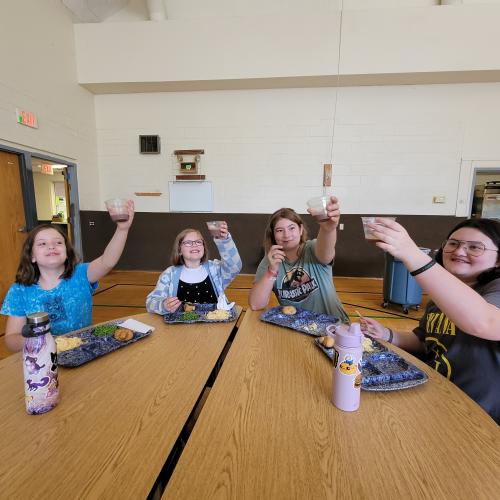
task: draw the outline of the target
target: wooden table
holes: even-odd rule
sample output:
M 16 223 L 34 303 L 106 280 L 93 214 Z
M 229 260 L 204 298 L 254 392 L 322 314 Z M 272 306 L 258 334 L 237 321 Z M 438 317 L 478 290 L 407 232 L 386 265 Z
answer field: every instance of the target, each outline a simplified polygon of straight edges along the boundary
M 159 315 L 142 314 L 133 317 L 157 328 L 149 337 L 79 367 L 59 370 L 61 397 L 58 407 L 44 415 L 30 416 L 25 413 L 21 357 L 18 353 L 0 362 L 1 395 L 0 420 L 0 498 L 146 498 L 197 401 L 236 323 L 208 323 L 166 325 Z
M 428 373 L 429 381 L 422 386 L 398 392 L 362 392 L 361 408 L 352 414 L 338 410 L 330 403 L 332 364 L 307 336 L 259 321 L 259 312 L 247 311 L 227 358 L 164 493 L 164 499 L 219 498 L 248 499 L 399 498 L 458 499 L 498 498 L 500 490 L 500 429 L 484 411 L 450 382 L 411 356 L 405 356 Z

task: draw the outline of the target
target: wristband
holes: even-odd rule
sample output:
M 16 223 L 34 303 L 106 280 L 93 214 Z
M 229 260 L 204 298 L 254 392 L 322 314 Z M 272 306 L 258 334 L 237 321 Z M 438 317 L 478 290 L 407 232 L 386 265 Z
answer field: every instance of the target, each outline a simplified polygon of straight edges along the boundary
M 435 260 L 431 260 L 425 265 L 415 270 L 410 272 L 410 275 L 414 277 L 426 271 L 432 267 L 436 264 L 436 261 Z
M 392 344 L 394 335 L 393 330 L 387 327 L 387 329 L 389 332 L 389 336 L 387 340 L 387 342 Z
M 266 272 L 267 273 L 270 280 L 272 281 L 276 281 L 278 274 L 279 273 L 268 268 Z

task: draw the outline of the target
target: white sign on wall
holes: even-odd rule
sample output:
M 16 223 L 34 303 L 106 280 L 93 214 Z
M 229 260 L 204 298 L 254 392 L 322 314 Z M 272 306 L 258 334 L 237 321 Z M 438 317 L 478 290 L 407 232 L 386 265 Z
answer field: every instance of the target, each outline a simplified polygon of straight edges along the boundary
M 177 182 L 169 182 L 169 198 L 170 206 L 169 208 L 171 212 L 213 212 L 213 198 L 212 183 L 208 181 L 179 181 Z

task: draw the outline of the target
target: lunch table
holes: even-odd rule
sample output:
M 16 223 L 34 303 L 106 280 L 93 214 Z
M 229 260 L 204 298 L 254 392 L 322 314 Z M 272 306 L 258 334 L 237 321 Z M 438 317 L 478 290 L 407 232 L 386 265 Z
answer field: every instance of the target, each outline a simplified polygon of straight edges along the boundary
M 331 404 L 332 364 L 307 335 L 260 321 L 260 312 L 247 311 L 207 401 L 164 492 L 163 499 L 214 498 L 254 499 L 415 498 L 486 499 L 497 498 L 500 491 L 500 428 L 480 407 L 449 381 L 412 356 L 396 348 L 393 349 L 428 374 L 428 383 L 410 389 L 387 392 L 362 392 L 360 410 L 350 413 L 339 410 Z
M 164 324 L 162 316 L 145 313 L 132 317 L 156 328 L 150 336 L 75 368 L 59 368 L 60 401 L 56 409 L 41 415 L 29 415 L 25 412 L 22 359 L 19 353 L 0 362 L 0 378 L 2 382 L 2 403 L 0 409 L 0 498 L 144 498 L 148 496 L 202 393 L 237 322 L 182 324 Z

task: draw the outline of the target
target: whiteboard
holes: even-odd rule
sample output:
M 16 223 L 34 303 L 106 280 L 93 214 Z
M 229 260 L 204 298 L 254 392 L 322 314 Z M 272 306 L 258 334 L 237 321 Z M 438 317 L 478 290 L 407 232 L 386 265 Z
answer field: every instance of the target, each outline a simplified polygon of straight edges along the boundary
M 169 183 L 169 210 L 172 212 L 213 212 L 213 201 L 212 182 L 206 181 L 175 181 Z

